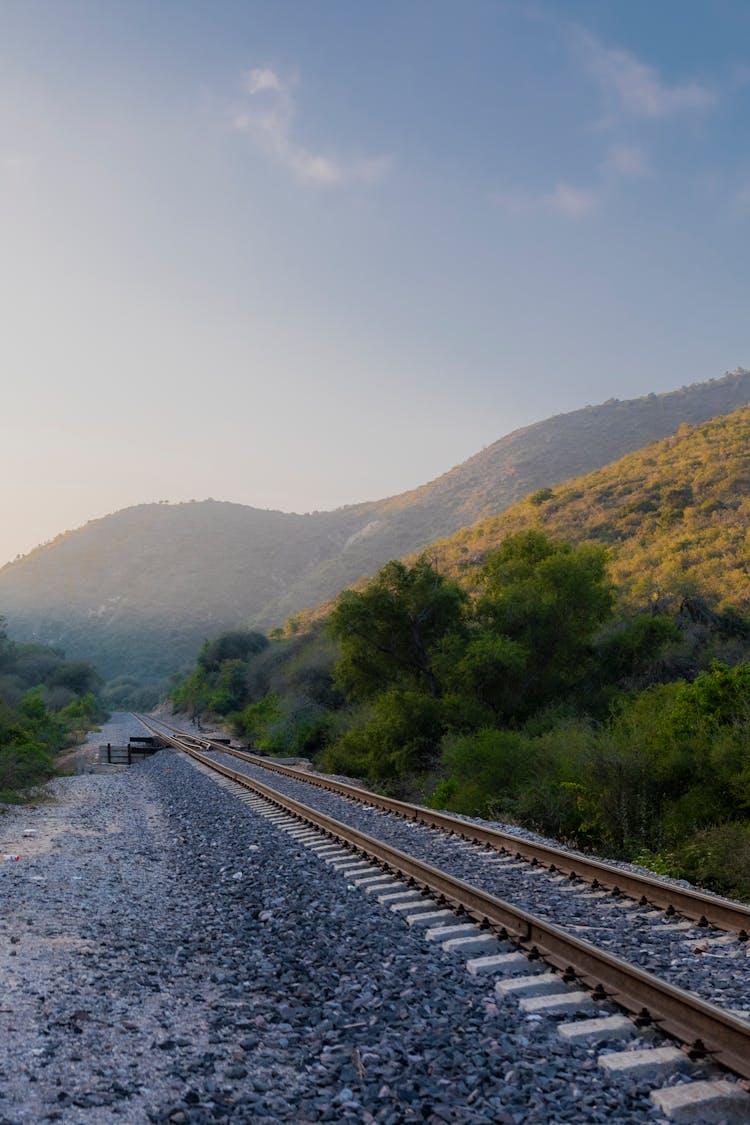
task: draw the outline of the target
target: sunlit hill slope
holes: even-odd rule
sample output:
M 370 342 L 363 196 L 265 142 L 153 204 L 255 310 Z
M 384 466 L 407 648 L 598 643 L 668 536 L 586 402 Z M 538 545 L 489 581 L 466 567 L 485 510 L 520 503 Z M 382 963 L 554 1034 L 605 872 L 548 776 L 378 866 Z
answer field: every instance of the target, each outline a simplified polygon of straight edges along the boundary
M 147 504 L 121 511 L 63 535 L 0 570 L 0 613 L 6 614 L 13 636 L 57 644 L 71 657 L 92 660 L 108 678 L 128 674 L 154 682 L 194 659 L 202 639 L 242 623 L 264 628 L 281 625 L 289 615 L 333 597 L 342 587 L 370 574 L 390 558 L 408 555 L 481 519 L 483 531 L 466 532 L 467 538 L 446 551 L 469 558 L 482 550 L 492 518 L 529 493 L 577 477 L 675 431 L 683 422 L 696 425 L 750 403 L 750 371 L 738 370 L 735 374 L 666 394 L 586 408 L 515 431 L 424 487 L 386 499 L 309 515 L 287 514 L 214 501 L 179 504 Z M 585 522 L 592 514 L 568 500 L 569 534 L 605 536 L 605 526 L 574 530 L 574 517 Z M 563 518 L 560 495 L 528 510 L 528 518 Z M 675 516 L 670 532 L 675 537 L 696 506 L 686 491 L 681 504 L 676 496 L 673 508 L 689 515 Z M 650 534 L 649 499 L 642 497 L 643 509 L 631 511 L 629 528 Z M 695 495 L 696 485 L 687 474 L 681 484 Z M 617 470 L 610 487 L 617 494 Z M 716 521 L 730 518 L 716 509 Z M 618 529 L 625 529 L 625 519 L 618 517 Z
M 531 527 L 540 527 L 553 537 L 578 542 L 589 540 L 607 545 L 612 573 L 624 604 L 639 608 L 654 602 L 674 604 L 686 597 L 698 595 L 717 607 L 731 606 L 744 612 L 750 611 L 750 406 L 728 415 L 702 424 L 681 426 L 674 436 L 652 444 L 612 464 L 560 486 L 540 490 L 496 517 L 480 522 L 430 547 L 429 555 L 445 570 L 457 575 L 471 571 L 509 534 Z

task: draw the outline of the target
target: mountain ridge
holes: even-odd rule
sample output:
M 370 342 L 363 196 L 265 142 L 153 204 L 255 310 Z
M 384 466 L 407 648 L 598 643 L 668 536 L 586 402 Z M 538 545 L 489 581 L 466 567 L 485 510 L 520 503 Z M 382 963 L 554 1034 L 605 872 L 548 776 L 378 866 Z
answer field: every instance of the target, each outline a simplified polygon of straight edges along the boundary
M 292 614 L 325 600 L 361 577 L 371 574 L 390 558 L 412 554 L 484 518 L 497 515 L 525 495 L 593 470 L 676 430 L 683 423 L 697 424 L 750 403 L 750 371 L 740 369 L 731 375 L 664 394 L 585 407 L 512 432 L 426 485 L 391 497 L 313 514 L 285 513 L 219 501 L 137 505 L 90 522 L 0 569 L 0 608 L 16 636 L 57 644 L 71 655 L 95 661 L 106 676 L 133 675 L 160 679 L 191 660 L 204 637 L 242 623 L 263 628 L 279 625 Z
M 536 527 L 552 537 L 576 543 L 593 541 L 608 547 L 611 573 L 622 604 L 631 609 L 671 604 L 696 596 L 716 607 L 750 611 L 750 405 L 696 425 L 685 423 L 672 435 L 590 473 L 528 496 L 507 510 L 431 545 L 430 556 L 442 571 L 457 577 L 473 571 L 509 535 Z

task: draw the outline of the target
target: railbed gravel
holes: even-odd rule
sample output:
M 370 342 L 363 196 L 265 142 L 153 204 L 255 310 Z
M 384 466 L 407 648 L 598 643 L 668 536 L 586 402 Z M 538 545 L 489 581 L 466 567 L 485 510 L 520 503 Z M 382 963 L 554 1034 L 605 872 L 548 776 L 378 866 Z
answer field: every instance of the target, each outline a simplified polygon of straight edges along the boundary
M 702 928 L 648 906 L 640 908 L 626 898 L 616 898 L 603 892 L 593 892 L 582 880 L 576 884 L 528 863 L 512 865 L 498 861 L 497 854 L 436 830 L 226 755 L 216 751 L 212 756 L 220 762 L 357 829 L 378 838 L 403 851 L 570 930 L 574 934 L 716 1004 L 750 1017 L 750 942 L 730 941 L 718 931 Z
M 23 861 L 0 863 L 0 953 L 4 985 L 0 1009 L 0 1124 L 56 1121 L 68 1125 L 234 1122 L 449 1122 L 509 1125 L 616 1122 L 620 1125 L 660 1120 L 643 1089 L 613 1085 L 597 1065 L 595 1049 L 568 1049 L 558 1038 L 554 1020 L 523 1019 L 515 1003 L 498 999 L 489 980 L 469 976 L 461 960 L 441 953 L 408 931 L 400 919 L 348 884 L 313 855 L 175 753 L 166 751 L 129 770 L 59 779 L 52 786 L 54 802 L 0 816 L 2 848 L 25 828 L 38 831 Z

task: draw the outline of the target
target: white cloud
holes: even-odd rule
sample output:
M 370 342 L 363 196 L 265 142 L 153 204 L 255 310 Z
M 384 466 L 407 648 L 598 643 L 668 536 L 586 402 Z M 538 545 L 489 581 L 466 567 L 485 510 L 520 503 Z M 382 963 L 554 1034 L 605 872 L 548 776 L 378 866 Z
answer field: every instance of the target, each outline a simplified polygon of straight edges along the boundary
M 265 68 L 255 68 L 243 74 L 243 85 L 247 93 L 251 95 L 264 90 L 282 91 L 282 85 L 278 76 L 273 70 Z
M 296 106 L 293 90 L 295 83 L 283 81 L 275 71 L 269 68 L 255 68 L 243 74 L 243 89 L 247 97 L 243 106 L 235 111 L 232 118 L 233 127 L 252 136 L 260 146 L 302 182 L 324 185 L 336 185 L 354 181 L 371 183 L 385 176 L 392 162 L 391 156 L 342 158 L 329 153 L 313 152 L 296 139 L 293 129 Z
M 543 198 L 542 202 L 549 208 L 562 214 L 573 217 L 579 217 L 588 213 L 597 207 L 599 200 L 598 193 L 590 189 L 580 188 L 565 182 L 558 182 L 552 193 Z
M 587 31 L 580 31 L 577 36 L 578 46 L 583 52 L 589 68 L 605 90 L 615 95 L 626 110 L 637 116 L 656 119 L 669 116 L 680 111 L 707 108 L 715 104 L 719 98 L 715 91 L 695 81 L 682 85 L 668 85 L 663 82 L 656 69 L 642 62 L 629 50 L 606 48 L 594 35 Z
M 578 187 L 564 181 L 558 181 L 551 192 L 538 194 L 525 193 L 496 193 L 492 199 L 511 214 L 520 216 L 543 211 L 553 212 L 569 218 L 579 218 L 596 209 L 600 200 L 599 193 L 593 189 Z
M 613 145 L 600 165 L 598 182 L 591 186 L 578 186 L 565 180 L 558 180 L 551 191 L 540 193 L 495 193 L 492 198 L 509 213 L 520 216 L 535 212 L 549 211 L 573 219 L 578 219 L 594 211 L 606 200 L 607 194 L 617 181 L 644 177 L 652 174 L 647 158 L 639 147 L 626 145 Z M 750 204 L 750 189 L 747 197 Z
M 614 146 L 610 149 L 600 167 L 601 173 L 623 179 L 633 179 L 651 175 L 651 170 L 647 158 L 639 147 L 619 144 Z

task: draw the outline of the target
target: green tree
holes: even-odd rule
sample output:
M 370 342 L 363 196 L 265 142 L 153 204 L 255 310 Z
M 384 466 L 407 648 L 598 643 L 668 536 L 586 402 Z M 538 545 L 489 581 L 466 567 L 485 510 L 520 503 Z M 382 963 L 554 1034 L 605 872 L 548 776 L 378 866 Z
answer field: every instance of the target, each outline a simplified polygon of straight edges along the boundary
M 101 679 L 93 666 L 83 661 L 65 661 L 60 664 L 51 679 L 50 686 L 67 688 L 77 695 L 83 696 L 96 690 L 101 684 Z
M 347 590 L 340 595 L 331 616 L 329 628 L 341 647 L 341 656 L 336 667 L 336 681 L 349 697 L 361 700 L 370 699 L 391 686 L 423 690 L 435 698 L 441 693 L 434 663 L 441 643 L 448 635 L 463 630 L 467 595 L 457 584 L 440 574 L 424 556 L 411 566 L 395 561 L 387 563 L 363 592 Z
M 249 705 L 243 710 L 241 714 L 233 718 L 232 725 L 236 734 L 246 737 L 252 746 L 264 750 L 273 750 L 280 749 L 272 736 L 274 729 L 280 722 L 282 718 L 282 709 L 280 700 L 277 695 L 269 693 L 256 702 Z
M 4 616 L 0 614 L 0 669 L 1 671 L 15 663 L 15 643 L 8 637 L 7 630 L 7 622 Z
M 269 642 L 266 636 L 259 632 L 245 629 L 226 631 L 211 641 L 205 640 L 198 658 L 198 664 L 207 673 L 217 672 L 223 662 L 233 660 L 241 660 L 247 662 L 249 658 L 261 652 L 268 647 Z
M 208 702 L 209 709 L 222 714 L 240 710 L 246 701 L 247 693 L 247 675 L 248 665 L 241 659 L 228 659 L 221 663 L 215 687 Z
M 482 627 L 509 639 L 526 651 L 526 661 L 519 710 L 526 713 L 549 702 L 581 682 L 589 657 L 591 640 L 598 627 L 610 617 L 613 607 L 613 588 L 607 574 L 605 549 L 594 545 L 575 546 L 550 539 L 541 531 L 531 529 L 509 537 L 498 551 L 487 558 L 480 572 L 481 595 L 477 605 L 477 619 Z
M 171 698 L 176 709 L 188 711 L 192 719 L 196 719 L 208 706 L 212 689 L 204 669 L 199 666 L 183 681 L 174 688 L 171 693 Z
M 522 698 L 529 655 L 524 645 L 490 629 L 482 629 L 474 634 L 468 641 L 463 637 L 452 639 L 443 647 L 436 665 L 446 690 L 450 694 L 457 726 L 463 725 L 460 718 L 465 717 L 470 725 L 482 726 L 488 723 L 505 722 L 518 708 L 518 701 Z M 470 705 L 474 699 L 480 707 L 475 711 Z
M 421 771 L 433 765 L 438 755 L 440 742 L 445 731 L 444 710 L 441 700 L 426 692 L 392 687 L 364 706 L 351 725 L 335 743 L 324 751 L 323 761 L 327 769 L 377 780 L 395 779 L 416 771 Z
M 639 681 L 648 681 L 652 675 L 655 663 L 669 644 L 677 643 L 680 638 L 679 630 L 668 617 L 644 614 L 621 622 L 597 643 L 597 668 L 599 680 L 604 684 L 611 684 L 626 688 L 639 687 Z

